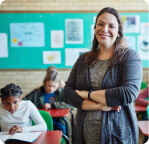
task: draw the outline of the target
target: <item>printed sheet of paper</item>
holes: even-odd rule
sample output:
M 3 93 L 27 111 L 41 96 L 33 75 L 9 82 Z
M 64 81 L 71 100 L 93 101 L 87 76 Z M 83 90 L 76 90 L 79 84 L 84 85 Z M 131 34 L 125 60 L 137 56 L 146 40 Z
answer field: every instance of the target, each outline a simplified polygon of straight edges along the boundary
M 95 32 L 94 29 L 94 24 L 92 24 L 91 27 L 91 43 L 93 40 Z
M 11 45 L 11 47 L 44 47 L 45 45 L 44 27 L 44 23 L 11 23 L 10 26 Z
M 8 45 L 7 34 L 5 33 L 0 33 L 0 57 L 8 57 Z
M 61 64 L 61 55 L 60 51 L 44 51 L 43 54 L 43 64 Z
M 65 19 L 65 36 L 66 44 L 82 44 L 83 42 L 83 20 L 81 19 Z
M 1 140 L 0 138 L 0 144 L 4 144 Z
M 124 38 L 126 41 L 130 49 L 131 48 L 133 49 L 136 50 L 136 46 L 135 42 L 136 44 L 135 37 L 133 36 L 124 36 Z
M 94 16 L 93 19 L 93 20 L 94 25 L 96 21 L 96 17 L 98 16 Z
M 149 22 L 147 23 L 148 22 L 144 23 L 141 23 L 141 35 L 149 35 Z
M 138 36 L 138 54 L 139 54 L 141 59 L 144 60 L 149 60 L 149 36 Z
M 89 49 L 87 48 L 66 48 L 65 51 L 65 65 L 68 66 L 73 66 L 79 56 L 85 52 L 89 51 Z
M 52 30 L 51 33 L 51 48 L 63 48 L 64 46 L 64 31 L 62 30 Z
M 140 17 L 137 15 L 133 16 L 122 16 L 124 31 L 124 33 L 139 33 L 140 31 Z
M 0 138 L 2 142 L 3 142 L 9 138 L 10 137 L 12 136 L 7 133 L 9 132 L 0 132 Z
M 36 140 L 41 133 L 42 132 L 34 132 L 20 133 L 16 133 L 12 135 L 8 134 L 8 132 L 0 132 L 0 138 L 4 143 L 7 139 L 7 141 L 10 140 L 18 140 L 27 142 L 31 142 L 30 143 Z

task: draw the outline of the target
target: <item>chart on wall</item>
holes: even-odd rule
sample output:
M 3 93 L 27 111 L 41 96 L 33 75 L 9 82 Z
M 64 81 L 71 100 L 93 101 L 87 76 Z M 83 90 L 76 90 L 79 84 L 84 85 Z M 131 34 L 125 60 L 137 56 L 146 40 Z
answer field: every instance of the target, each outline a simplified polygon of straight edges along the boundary
M 7 35 L 6 33 L 0 33 L 0 58 L 5 58 L 3 57 L 7 58 L 8 56 L 8 48 Z
M 123 25 L 124 31 L 124 38 L 126 41 L 129 47 L 137 51 L 142 61 L 143 65 L 143 67 L 149 67 L 149 20 L 148 13 L 145 18 L 145 14 L 141 13 L 139 15 L 139 13 L 135 15 L 130 13 L 131 14 L 122 14 Z
M 0 27 L 0 69 L 44 69 L 51 65 L 54 65 L 58 68 L 72 68 L 79 56 L 86 52 L 90 51 L 92 46 L 92 42 L 94 37 L 94 29 L 96 18 L 97 13 L 0 13 L 0 20 L 1 18 Z M 143 67 L 149 67 L 149 22 L 148 13 L 130 13 L 121 13 L 122 18 L 123 22 L 124 32 L 124 37 L 129 47 L 137 51 L 142 61 Z
M 45 43 L 44 45 L 44 23 L 10 23 L 10 33 L 11 43 L 11 47 L 44 47 Z

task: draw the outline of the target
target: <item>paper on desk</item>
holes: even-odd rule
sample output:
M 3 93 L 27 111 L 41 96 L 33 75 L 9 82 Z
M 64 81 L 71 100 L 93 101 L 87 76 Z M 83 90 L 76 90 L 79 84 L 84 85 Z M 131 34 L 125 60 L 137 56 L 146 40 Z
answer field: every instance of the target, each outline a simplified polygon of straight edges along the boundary
M 11 134 L 10 136 L 8 132 L 0 132 L 0 138 L 2 142 L 3 142 L 11 136 Z
M 5 142 L 7 140 L 11 140 L 9 139 L 14 140 L 12 139 L 19 140 L 28 142 L 32 142 L 36 140 L 41 133 L 42 132 L 35 132 L 21 133 L 16 133 L 12 135 L 9 135 L 8 132 L 0 132 L 0 140 L 1 138 L 2 142 Z
M 5 144 L 1 141 L 0 139 L 0 144 Z

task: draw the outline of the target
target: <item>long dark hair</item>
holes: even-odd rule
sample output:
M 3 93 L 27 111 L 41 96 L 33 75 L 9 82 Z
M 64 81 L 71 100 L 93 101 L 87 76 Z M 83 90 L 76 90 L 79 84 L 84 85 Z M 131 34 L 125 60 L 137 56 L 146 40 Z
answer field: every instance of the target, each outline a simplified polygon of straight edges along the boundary
M 0 96 L 2 100 L 3 101 L 9 97 L 11 96 L 15 97 L 20 98 L 22 94 L 22 91 L 20 87 L 15 85 L 16 84 L 11 83 L 7 85 L 3 88 L 1 88 L 0 93 L 1 93 Z
M 98 14 L 96 18 L 96 20 L 94 28 L 96 28 L 96 25 L 98 17 L 104 13 L 109 13 L 115 16 L 118 22 L 118 27 L 119 25 L 118 29 L 119 37 L 118 36 L 115 42 L 114 49 L 114 53 L 109 62 L 109 66 L 111 67 L 120 63 L 122 59 L 122 55 L 126 48 L 125 46 L 124 48 L 124 44 L 125 42 L 123 38 L 123 25 L 121 17 L 118 11 L 113 8 L 107 7 L 108 8 L 103 8 Z M 88 52 L 84 61 L 86 65 L 88 65 L 92 66 L 97 62 L 97 58 L 99 49 L 100 49 L 99 44 L 97 40 L 95 35 L 94 34 L 93 45 L 92 43 L 92 48 L 91 52 Z

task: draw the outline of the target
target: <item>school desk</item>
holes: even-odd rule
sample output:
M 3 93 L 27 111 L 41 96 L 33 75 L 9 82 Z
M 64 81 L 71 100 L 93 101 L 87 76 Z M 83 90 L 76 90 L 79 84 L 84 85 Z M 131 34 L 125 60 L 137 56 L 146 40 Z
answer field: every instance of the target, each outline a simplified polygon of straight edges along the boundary
M 134 106 L 136 114 L 137 114 L 137 118 L 139 119 L 139 115 L 144 115 L 142 114 L 146 113 L 147 107 L 146 106 L 138 105 L 135 104 Z
M 65 118 L 66 117 L 69 115 L 70 112 L 71 116 L 71 122 L 72 136 L 72 142 L 73 140 L 73 132 L 74 122 L 74 118 L 73 113 L 70 108 L 60 109 L 50 109 L 46 110 L 42 108 L 38 108 L 41 110 L 43 110 L 47 112 L 53 117 L 59 117 L 63 118 L 64 121 L 66 126 L 66 134 L 69 138 L 68 129 L 68 123 Z
M 46 131 L 41 133 L 41 135 L 31 144 L 60 144 L 62 135 L 62 132 L 57 130 L 53 130 L 55 131 Z M 25 142 L 19 142 L 13 141 L 15 142 L 9 142 L 5 144 L 28 144 Z
M 149 136 L 149 121 L 138 121 L 139 128 L 143 135 L 145 136 Z
M 70 109 L 69 108 L 63 109 L 50 109 L 46 110 L 42 108 L 38 108 L 41 110 L 43 110 L 47 112 L 53 117 L 67 117 L 69 115 L 70 111 Z
M 147 108 L 147 106 L 136 105 L 135 103 L 134 107 L 136 112 L 145 112 Z

